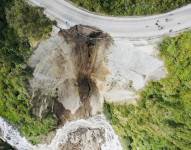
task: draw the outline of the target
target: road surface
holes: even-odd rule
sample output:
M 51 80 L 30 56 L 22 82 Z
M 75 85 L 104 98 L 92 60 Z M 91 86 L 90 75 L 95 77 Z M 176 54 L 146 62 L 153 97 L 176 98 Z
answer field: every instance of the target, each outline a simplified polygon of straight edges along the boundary
M 83 24 L 98 27 L 103 30 L 109 33 L 114 37 L 119 37 L 138 38 L 153 38 L 162 36 L 168 34 L 173 34 L 187 29 L 191 27 L 191 4 L 165 14 L 151 16 L 143 17 L 113 17 L 97 15 L 93 13 L 87 11 L 76 7 L 70 3 L 63 0 L 31 0 L 29 1 L 35 4 L 44 7 L 46 14 L 53 18 L 58 22 L 58 26 L 65 28 L 77 24 Z

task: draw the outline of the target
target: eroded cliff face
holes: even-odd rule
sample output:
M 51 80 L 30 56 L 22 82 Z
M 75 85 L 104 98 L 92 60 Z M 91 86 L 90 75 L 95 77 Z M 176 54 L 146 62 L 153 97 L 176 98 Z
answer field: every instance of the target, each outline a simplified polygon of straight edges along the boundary
M 31 92 L 33 96 L 31 102 L 33 106 L 33 114 L 41 118 L 48 113 L 53 112 L 57 117 L 61 123 L 65 123 L 66 121 L 71 120 L 82 118 L 86 118 L 93 115 L 100 113 L 102 110 L 103 97 L 100 93 L 100 89 L 103 86 L 105 79 L 109 72 L 105 64 L 107 60 L 105 56 L 108 51 L 108 49 L 112 43 L 111 37 L 107 34 L 98 29 L 92 27 L 86 26 L 78 25 L 73 27 L 68 30 L 60 30 L 58 34 L 53 37 L 47 42 L 43 43 L 39 46 L 30 60 L 29 63 L 34 69 L 34 78 L 30 81 L 32 89 Z

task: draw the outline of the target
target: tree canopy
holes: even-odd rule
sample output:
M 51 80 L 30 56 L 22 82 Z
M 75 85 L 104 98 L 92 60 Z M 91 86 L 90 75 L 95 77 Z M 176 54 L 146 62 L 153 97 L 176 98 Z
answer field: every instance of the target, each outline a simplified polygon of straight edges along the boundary
M 91 11 L 105 14 L 110 15 L 118 16 L 119 15 L 149 15 L 163 13 L 177 8 L 187 4 L 190 3 L 191 3 L 191 0 L 69 0 L 80 6 Z
M 14 29 L 20 37 L 27 37 L 29 40 L 34 41 L 38 41 L 44 38 L 47 38 L 52 30 L 52 26 L 53 22 L 45 16 L 43 12 L 44 10 L 43 8 L 37 7 L 32 7 L 22 0 L 15 0 L 7 10 L 6 8 L 6 18 L 8 23 L 10 27 Z

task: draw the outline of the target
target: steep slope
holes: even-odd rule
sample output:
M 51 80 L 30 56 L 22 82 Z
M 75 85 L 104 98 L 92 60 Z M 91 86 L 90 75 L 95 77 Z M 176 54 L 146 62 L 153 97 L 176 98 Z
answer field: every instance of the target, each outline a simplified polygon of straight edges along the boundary
M 41 118 L 46 115 L 50 112 L 53 112 L 59 119 L 62 124 L 67 120 L 71 120 L 75 119 L 84 118 L 94 115 L 101 112 L 102 110 L 103 97 L 100 94 L 98 89 L 100 85 L 100 82 L 105 80 L 108 71 L 105 66 L 106 57 L 105 59 L 107 50 L 111 44 L 112 40 L 110 36 L 98 29 L 92 27 L 79 25 L 75 26 L 68 30 L 62 30 L 52 39 L 58 44 L 52 43 L 51 48 L 49 43 L 46 48 L 46 43 L 40 45 L 30 60 L 30 64 L 34 69 L 34 78 L 31 82 L 32 91 L 33 98 L 31 102 L 33 105 L 33 114 Z M 51 43 L 51 39 L 47 42 Z M 98 86 L 97 80 L 99 80 L 99 84 Z

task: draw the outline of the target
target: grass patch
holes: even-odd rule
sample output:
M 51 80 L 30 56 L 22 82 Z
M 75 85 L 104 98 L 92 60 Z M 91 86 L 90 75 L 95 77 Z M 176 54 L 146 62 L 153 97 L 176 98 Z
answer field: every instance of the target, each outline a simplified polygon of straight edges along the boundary
M 191 0 L 69 0 L 82 7 L 93 12 L 96 12 L 108 15 L 118 16 L 137 15 L 150 15 L 168 12 L 169 11 L 178 8 L 187 4 L 191 3 Z
M 160 53 L 161 57 L 165 62 L 168 72 L 167 77 L 158 81 L 153 81 L 148 84 L 144 90 L 140 93 L 141 97 L 139 101 L 137 106 L 131 105 L 127 105 L 105 104 L 105 113 L 111 122 L 115 130 L 121 138 L 122 143 L 126 149 L 135 149 L 139 148 L 141 150 L 191 150 L 191 32 L 186 32 L 176 37 L 170 38 L 165 39 L 160 46 Z
M 32 7 L 28 5 L 25 1 L 21 0 L 1 0 L 0 11 L 0 116 L 4 118 L 19 129 L 21 133 L 34 143 L 40 142 L 38 137 L 43 134 L 47 134 L 51 130 L 55 128 L 56 124 L 55 120 L 50 113 L 45 119 L 39 120 L 31 115 L 31 107 L 30 100 L 31 98 L 27 89 L 28 81 L 32 76 L 32 69 L 28 67 L 26 63 L 32 52 L 31 43 L 33 41 L 38 41 L 43 39 L 49 36 L 52 29 L 53 22 L 47 18 L 43 13 L 43 9 L 36 7 Z

